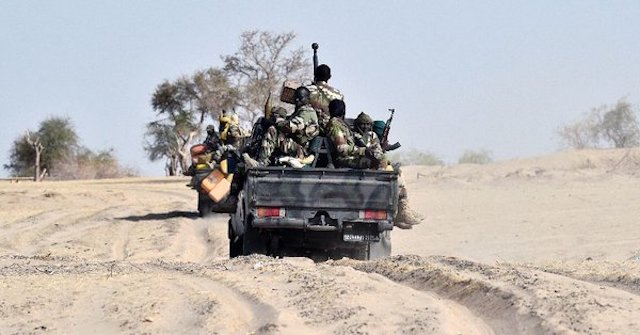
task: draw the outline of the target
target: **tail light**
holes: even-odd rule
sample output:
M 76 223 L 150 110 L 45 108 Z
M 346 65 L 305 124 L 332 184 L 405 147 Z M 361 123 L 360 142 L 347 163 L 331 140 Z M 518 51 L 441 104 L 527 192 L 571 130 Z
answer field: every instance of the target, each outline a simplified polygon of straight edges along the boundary
M 361 219 L 370 220 L 386 220 L 387 218 L 387 212 L 383 210 L 370 210 L 366 209 L 368 210 L 360 211 L 359 215 Z
M 284 217 L 285 215 L 285 208 L 273 207 L 257 207 L 257 216 L 260 217 Z

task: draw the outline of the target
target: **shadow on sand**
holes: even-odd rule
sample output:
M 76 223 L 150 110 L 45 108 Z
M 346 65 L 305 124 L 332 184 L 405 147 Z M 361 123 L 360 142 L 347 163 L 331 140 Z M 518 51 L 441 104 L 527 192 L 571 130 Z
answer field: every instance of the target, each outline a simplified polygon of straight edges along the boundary
M 140 221 L 145 221 L 162 220 L 174 218 L 187 218 L 194 219 L 199 218 L 198 212 L 176 211 L 172 211 L 165 213 L 150 213 L 145 215 L 135 216 L 135 215 L 124 217 L 117 218 L 117 219 L 137 222 Z

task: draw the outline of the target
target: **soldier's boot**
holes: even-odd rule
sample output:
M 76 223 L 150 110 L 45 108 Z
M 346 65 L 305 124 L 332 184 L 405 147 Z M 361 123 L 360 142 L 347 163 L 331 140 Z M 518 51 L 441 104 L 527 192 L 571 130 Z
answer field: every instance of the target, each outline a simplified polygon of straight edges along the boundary
M 398 205 L 398 212 L 394 224 L 397 227 L 401 229 L 411 229 L 413 225 L 416 225 L 420 223 L 424 220 L 424 216 L 416 212 L 409 207 L 408 200 L 406 197 L 400 197 Z

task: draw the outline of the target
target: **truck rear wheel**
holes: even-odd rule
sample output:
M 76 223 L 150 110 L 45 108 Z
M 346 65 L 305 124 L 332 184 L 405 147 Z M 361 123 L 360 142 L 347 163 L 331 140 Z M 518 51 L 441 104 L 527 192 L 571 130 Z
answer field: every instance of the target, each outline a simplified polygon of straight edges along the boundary
M 203 197 L 203 194 L 199 193 L 198 198 L 198 213 L 200 217 L 205 217 L 209 216 L 213 214 L 213 204 L 211 200 L 205 194 Z
M 267 255 L 267 239 L 259 233 L 259 231 L 251 226 L 251 219 L 250 221 L 245 223 L 245 231 L 242 237 L 243 241 L 242 243 L 243 251 L 243 255 L 258 254 Z
M 231 218 L 228 223 L 229 241 L 229 257 L 232 258 L 243 255 L 243 237 L 241 236 L 236 235 L 233 231 L 231 224 Z

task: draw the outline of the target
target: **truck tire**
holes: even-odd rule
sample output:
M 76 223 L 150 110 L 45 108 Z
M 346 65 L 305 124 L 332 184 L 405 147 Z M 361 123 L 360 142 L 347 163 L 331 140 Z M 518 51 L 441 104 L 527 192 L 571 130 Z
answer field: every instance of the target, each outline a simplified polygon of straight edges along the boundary
M 198 213 L 200 217 L 206 217 L 212 215 L 213 215 L 213 204 L 211 200 L 206 196 L 203 197 L 203 195 L 199 193 L 198 198 Z
M 228 223 L 229 241 L 229 257 L 232 258 L 243 255 L 243 237 L 241 236 L 236 235 L 233 231 L 231 224 L 231 218 Z
M 250 219 L 247 220 L 249 221 L 245 223 L 245 231 L 242 237 L 243 254 L 246 255 L 254 254 L 258 254 L 267 255 L 267 242 L 266 238 L 261 235 L 258 230 L 252 227 Z

